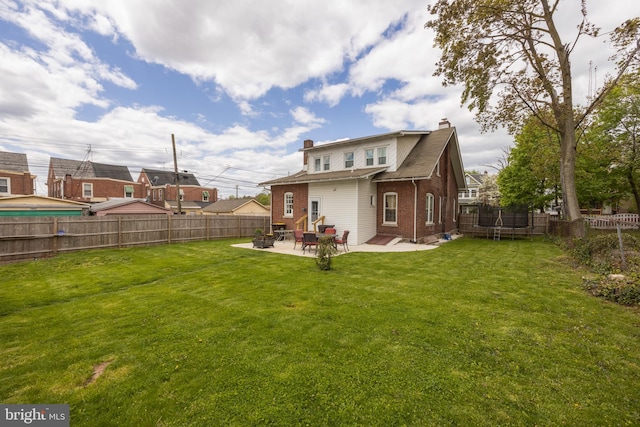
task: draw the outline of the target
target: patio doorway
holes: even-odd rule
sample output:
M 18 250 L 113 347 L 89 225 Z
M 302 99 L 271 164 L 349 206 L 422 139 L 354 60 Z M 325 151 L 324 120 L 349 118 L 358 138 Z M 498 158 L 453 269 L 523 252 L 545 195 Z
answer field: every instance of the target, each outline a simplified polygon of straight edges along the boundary
M 309 229 L 313 231 L 313 222 L 319 218 L 322 215 L 321 210 L 321 197 L 310 197 L 309 202 L 309 211 L 310 215 L 309 216 Z

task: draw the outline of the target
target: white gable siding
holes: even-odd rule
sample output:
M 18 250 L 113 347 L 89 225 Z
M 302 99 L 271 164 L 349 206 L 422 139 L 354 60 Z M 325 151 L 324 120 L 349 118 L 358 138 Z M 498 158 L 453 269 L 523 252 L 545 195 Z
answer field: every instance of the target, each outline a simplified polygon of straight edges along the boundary
M 389 171 L 396 171 L 398 164 L 398 147 L 396 138 L 387 138 L 385 139 L 368 142 L 355 142 L 352 144 L 341 144 L 324 148 L 320 146 L 309 152 L 308 163 L 308 173 L 312 174 L 317 173 L 345 170 L 345 153 L 350 152 L 354 152 L 354 168 L 359 169 L 371 167 L 381 167 L 377 162 L 377 149 L 381 147 L 386 147 L 387 151 L 387 163 L 384 165 L 389 167 Z M 373 166 L 367 166 L 365 163 L 365 149 L 375 149 L 374 155 L 375 161 Z M 322 167 L 323 164 L 322 157 L 330 154 L 330 171 L 325 171 Z M 316 172 L 314 166 L 316 158 L 321 159 L 321 170 Z M 409 154 L 405 152 L 402 160 Z M 417 141 L 417 138 L 413 137 L 412 138 Z M 413 144 L 409 149 L 413 148 Z
M 376 223 L 376 207 L 378 203 L 376 199 L 376 185 L 369 180 L 358 180 L 358 209 L 359 213 L 358 218 L 358 233 L 353 239 L 349 237 L 350 242 L 351 240 L 356 245 L 364 243 L 376 235 L 377 226 Z M 373 198 L 373 206 L 372 203 L 372 196 Z
M 344 230 L 350 230 L 349 241 L 352 245 L 362 244 L 375 235 L 376 229 L 375 220 L 376 210 L 370 204 L 370 196 L 375 196 L 375 186 L 370 180 L 356 179 L 331 183 L 317 183 L 309 184 L 309 200 L 316 198 L 321 198 L 321 215 L 325 215 L 325 224 L 334 224 L 340 236 Z
M 355 215 L 356 209 L 355 198 L 356 192 L 355 181 L 342 181 L 338 182 L 318 183 L 309 184 L 309 200 L 317 197 L 321 199 L 321 210 L 320 214 L 325 216 L 325 224 L 334 224 L 337 229 L 341 231 L 355 223 L 356 219 Z

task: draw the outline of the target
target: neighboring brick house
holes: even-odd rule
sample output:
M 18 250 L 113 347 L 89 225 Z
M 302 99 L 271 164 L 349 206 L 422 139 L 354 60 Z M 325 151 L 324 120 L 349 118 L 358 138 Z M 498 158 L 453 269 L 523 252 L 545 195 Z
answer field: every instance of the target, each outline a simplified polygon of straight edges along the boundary
M 50 160 L 47 183 L 49 197 L 90 203 L 101 202 L 116 198 L 139 198 L 144 197 L 144 186 L 135 182 L 126 166 L 103 164 L 90 161 L 78 161 L 51 157 Z
M 145 186 L 146 196 L 148 202 L 155 205 L 172 209 L 176 213 L 178 208 L 178 193 L 176 183 L 176 176 L 175 171 L 159 170 L 143 168 L 138 178 L 138 183 Z M 190 214 L 202 213 L 202 208 L 213 202 L 217 201 L 217 189 L 215 188 L 201 186 L 198 180 L 193 174 L 186 172 L 179 172 L 180 206 L 182 213 L 192 213 Z
M 5 197 L 21 195 L 34 195 L 34 181 L 36 177 L 30 173 L 26 154 L 22 153 L 16 153 L 0 151 L 0 197 Z
M 284 222 L 289 230 L 306 223 L 306 229 L 313 230 L 318 222 L 335 225 L 339 234 L 348 228 L 350 242 L 357 245 L 364 243 L 378 235 L 393 236 L 416 242 L 431 240 L 445 232 L 457 230 L 457 193 L 466 189 L 463 166 L 456 131 L 444 119 L 437 131 L 401 131 L 314 146 L 311 140 L 304 141 L 303 156 L 303 170 L 293 175 L 261 183 L 272 188 L 272 223 Z

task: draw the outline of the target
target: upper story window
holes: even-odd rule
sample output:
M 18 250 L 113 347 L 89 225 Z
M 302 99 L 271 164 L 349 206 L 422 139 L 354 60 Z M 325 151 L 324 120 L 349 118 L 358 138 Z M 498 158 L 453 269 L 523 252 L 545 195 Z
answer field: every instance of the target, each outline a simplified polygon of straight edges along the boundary
M 365 165 L 368 166 L 373 166 L 374 164 L 374 149 L 366 149 L 365 152 Z
M 354 152 L 347 152 L 345 153 L 344 154 L 344 159 L 345 169 L 351 168 L 354 167 Z
M 287 217 L 293 217 L 293 206 L 294 208 L 293 201 L 294 201 L 293 194 L 292 192 L 286 192 L 284 196 L 284 216 Z
M 319 158 L 314 158 L 314 171 L 317 172 L 321 171 L 321 161 L 322 159 L 318 157 Z
M 133 198 L 134 196 L 134 186 L 130 185 L 125 185 L 124 188 L 124 197 L 127 198 Z
M 83 183 L 83 197 L 86 198 L 92 198 L 93 196 L 93 184 L 91 183 Z
M 426 216 L 425 216 L 427 225 L 432 225 L 434 222 L 434 195 L 430 193 L 427 193 L 426 196 Z
M 377 149 L 378 163 L 380 165 L 388 164 L 387 163 L 387 148 L 385 147 L 381 147 Z
M 184 201 L 184 190 L 182 189 L 180 189 L 179 193 L 179 197 L 180 201 Z
M 203 191 L 202 194 L 202 201 L 204 202 L 208 202 L 209 200 L 209 192 L 207 191 Z
M 384 205 L 383 220 L 383 224 L 397 225 L 397 202 L 398 197 L 397 193 L 384 193 Z
M 164 200 L 164 194 L 163 189 L 158 189 L 158 200 L 160 201 Z
M 9 194 L 10 192 L 10 178 L 0 178 L 0 194 Z
M 323 163 L 323 170 L 326 171 L 330 170 L 330 161 L 331 163 L 330 155 L 326 155 L 322 157 Z
M 440 176 L 440 162 L 439 159 L 436 165 L 435 171 L 437 176 Z

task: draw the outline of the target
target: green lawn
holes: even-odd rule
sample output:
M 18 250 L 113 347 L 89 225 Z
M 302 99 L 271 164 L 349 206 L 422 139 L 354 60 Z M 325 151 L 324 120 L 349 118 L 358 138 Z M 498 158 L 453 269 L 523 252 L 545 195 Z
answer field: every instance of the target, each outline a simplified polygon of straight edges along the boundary
M 231 240 L 66 254 L 53 259 L 0 266 L 0 403 L 70 403 L 72 426 L 238 426 L 261 425 L 359 426 L 640 425 L 640 312 L 589 296 L 581 287 L 581 272 L 570 269 L 557 246 L 543 240 L 495 241 L 461 238 L 432 251 L 404 253 L 350 253 L 334 258 L 332 271 L 320 271 L 312 259 L 230 247 Z M 110 362 L 96 382 L 90 382 L 96 365 Z

